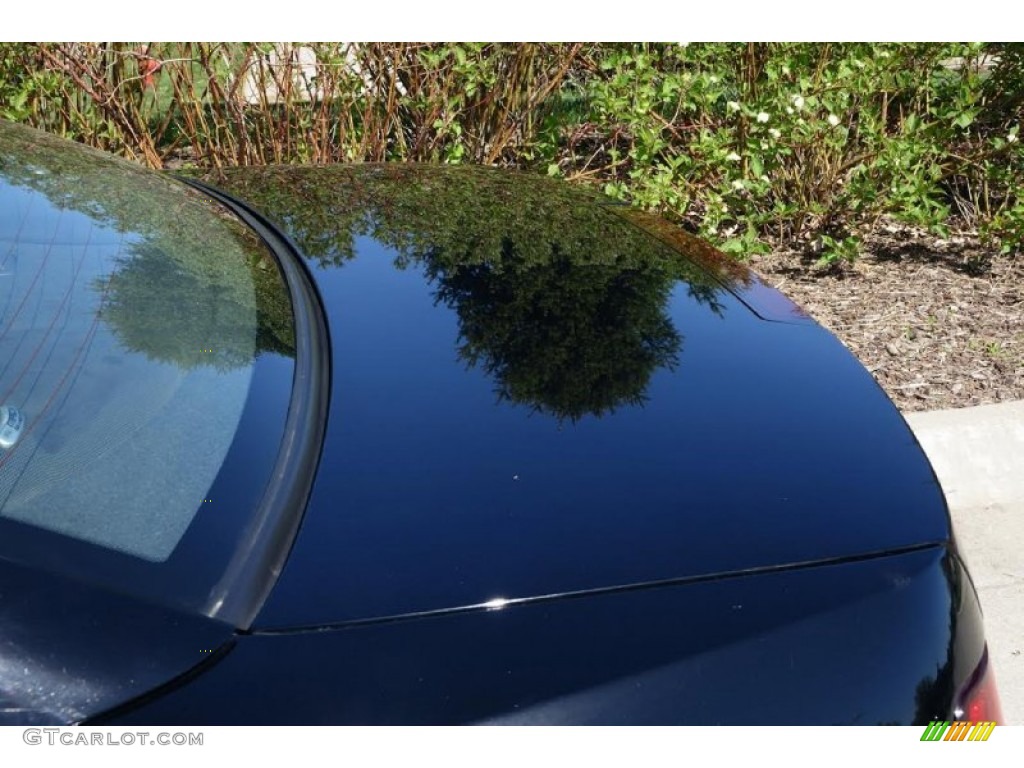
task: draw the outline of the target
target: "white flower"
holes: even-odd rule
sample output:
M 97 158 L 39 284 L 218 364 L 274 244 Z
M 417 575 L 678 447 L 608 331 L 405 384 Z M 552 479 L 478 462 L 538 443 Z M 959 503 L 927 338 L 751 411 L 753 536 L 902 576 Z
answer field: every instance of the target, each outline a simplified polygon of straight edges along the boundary
M 838 126 L 840 121 L 839 117 L 834 114 L 830 114 L 827 119 L 828 123 L 833 127 Z
M 730 152 L 725 159 L 731 162 L 736 162 L 741 159 L 740 155 L 734 152 Z
M 1015 133 L 1011 133 L 1009 134 L 1008 134 L 1006 139 L 1008 143 L 1013 143 L 1017 141 L 1019 136 Z
M 790 115 L 794 114 L 794 109 L 791 107 L 786 106 L 785 110 L 786 114 Z
M 781 136 L 781 131 L 772 127 L 768 132 L 774 139 L 779 139 Z
M 762 123 L 766 123 L 770 120 L 770 115 L 765 112 L 759 112 L 756 117 L 757 122 Z
M 718 83 L 719 79 L 716 75 L 712 75 L 708 77 L 708 81 L 712 84 L 714 84 Z
M 740 108 L 740 104 L 735 101 L 728 101 L 727 104 L 727 109 L 730 111 L 738 111 Z
M 759 177 L 761 181 L 768 183 L 770 180 L 768 176 L 766 175 L 762 175 Z
M 802 109 L 805 103 L 803 97 L 800 95 L 795 95 L 792 100 L 793 104 L 796 109 Z
M 743 180 L 737 179 L 731 183 L 732 188 L 736 190 L 742 190 L 745 188 L 745 184 Z

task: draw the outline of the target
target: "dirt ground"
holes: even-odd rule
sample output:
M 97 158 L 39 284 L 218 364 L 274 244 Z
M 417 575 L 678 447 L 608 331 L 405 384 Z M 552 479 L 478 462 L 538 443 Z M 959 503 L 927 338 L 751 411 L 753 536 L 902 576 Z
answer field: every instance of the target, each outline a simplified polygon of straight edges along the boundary
M 909 411 L 955 408 L 1024 398 L 1024 260 L 989 255 L 970 234 L 941 239 L 895 225 L 883 225 L 876 234 L 865 238 L 863 254 L 853 263 L 834 268 L 817 267 L 814 257 L 784 252 L 752 257 L 749 264 L 770 284 L 780 289 L 836 335 L 856 354 L 901 409 Z

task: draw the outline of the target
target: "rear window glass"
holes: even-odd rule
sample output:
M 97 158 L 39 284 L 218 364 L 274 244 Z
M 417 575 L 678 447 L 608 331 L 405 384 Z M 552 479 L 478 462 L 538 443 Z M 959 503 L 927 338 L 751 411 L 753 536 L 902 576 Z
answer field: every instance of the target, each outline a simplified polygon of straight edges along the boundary
M 97 153 L 0 123 L 0 524 L 0 555 L 46 564 L 145 593 L 147 582 L 161 582 L 172 593 L 174 578 L 149 576 L 174 559 L 190 531 L 200 536 L 204 518 L 220 514 L 224 519 L 206 526 L 220 540 L 203 544 L 227 556 L 234 545 L 224 527 L 233 520 L 240 528 L 246 512 L 238 507 L 257 498 L 277 451 L 273 445 L 254 453 L 247 482 L 252 491 L 214 500 L 212 493 L 241 428 L 261 355 L 270 354 L 290 364 L 295 344 L 290 303 L 276 264 L 259 239 L 222 209 L 180 183 Z M 277 440 L 287 410 L 286 386 L 256 418 L 268 443 Z

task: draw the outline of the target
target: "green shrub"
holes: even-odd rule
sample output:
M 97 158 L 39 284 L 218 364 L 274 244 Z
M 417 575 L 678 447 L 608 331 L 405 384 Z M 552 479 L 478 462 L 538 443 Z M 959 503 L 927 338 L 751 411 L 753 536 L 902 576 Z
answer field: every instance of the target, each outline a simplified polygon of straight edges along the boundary
M 550 168 L 571 178 L 603 178 L 607 193 L 688 221 L 731 253 L 764 250 L 767 241 L 824 244 L 824 259 L 848 258 L 857 251 L 853 231 L 886 215 L 942 233 L 951 223 L 975 226 L 1001 240 L 1004 252 L 1020 248 L 1022 202 L 1017 193 L 1024 181 L 1024 157 L 1018 137 L 1023 73 L 1021 48 L 958 44 L 747 44 L 617 46 L 603 50 L 588 88 L 590 133 L 563 142 L 549 138 Z M 1001 58 L 992 70 L 984 68 L 994 50 Z
M 609 194 L 641 207 L 662 211 L 740 256 L 779 245 L 817 247 L 824 261 L 855 258 L 860 234 L 885 215 L 941 234 L 951 227 L 975 227 L 1004 253 L 1019 251 L 1024 240 L 1024 148 L 1018 139 L 1024 103 L 1024 47 L 1020 44 L 583 44 L 57 43 L 0 45 L 0 116 L 29 124 L 158 166 L 170 160 L 211 167 L 260 163 L 389 160 L 516 165 L 599 185 Z

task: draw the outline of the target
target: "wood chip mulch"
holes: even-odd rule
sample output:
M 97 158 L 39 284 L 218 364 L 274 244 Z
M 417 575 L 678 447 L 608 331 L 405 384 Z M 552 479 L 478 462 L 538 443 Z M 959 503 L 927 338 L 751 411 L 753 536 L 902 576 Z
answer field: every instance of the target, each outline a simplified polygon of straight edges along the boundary
M 902 411 L 945 409 L 1024 399 L 1024 260 L 989 254 L 968 234 L 939 239 L 889 223 L 865 239 L 862 255 L 852 264 L 829 268 L 816 267 L 814 258 L 790 252 L 751 257 L 750 265 L 766 280 L 806 309 L 815 319 L 834 333 L 867 367 Z

